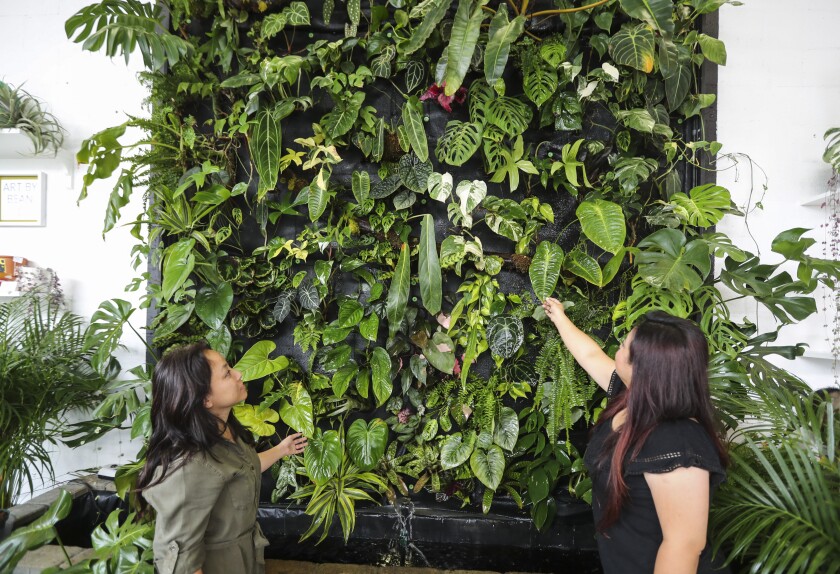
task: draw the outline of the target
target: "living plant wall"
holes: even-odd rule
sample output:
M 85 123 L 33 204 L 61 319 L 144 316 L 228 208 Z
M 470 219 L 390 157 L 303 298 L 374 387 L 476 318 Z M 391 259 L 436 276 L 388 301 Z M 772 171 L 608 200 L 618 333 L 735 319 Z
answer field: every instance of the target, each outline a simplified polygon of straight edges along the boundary
M 355 502 L 429 491 L 489 510 L 498 497 L 509 497 L 530 513 L 538 529 L 551 524 L 558 500 L 568 495 L 589 500 L 589 483 L 581 463 L 583 441 L 571 439 L 594 421 L 604 402 L 544 317 L 539 302 L 552 295 L 566 301 L 571 318 L 612 352 L 639 317 L 656 308 L 698 321 L 711 343 L 711 378 L 728 428 L 738 427 L 754 385 L 781 387 L 793 378 L 766 359 L 772 353 L 794 358 L 803 348 L 771 346 L 776 334 L 730 318 L 725 299 L 752 297 L 784 326 L 815 313 L 814 288 L 838 278 L 837 264 L 805 255 L 812 242 L 801 228 L 782 232 L 772 246 L 779 263 L 763 263 L 713 228 L 725 214 L 740 215 L 727 190 L 712 183 L 687 185 L 697 172 L 708 173 L 721 144 L 703 139 L 701 114 L 716 98 L 699 90 L 701 67 L 726 64 L 725 45 L 703 32 L 702 24 L 725 0 L 600 0 L 593 3 L 467 0 L 326 1 L 175 0 L 154 4 L 131 0 L 105 0 L 82 9 L 67 22 L 67 35 L 90 50 L 104 50 L 109 56 L 141 53 L 152 113 L 96 134 L 84 142 L 77 158 L 88 165 L 82 196 L 99 180 L 116 175 L 103 230 L 114 228 L 135 187 L 144 189 L 146 210 L 132 225 L 138 241 L 134 256 L 157 271 L 141 272 L 133 287 L 147 289 L 153 348 L 205 338 L 253 381 L 248 402 L 235 413 L 256 435 L 269 437 L 290 427 L 311 437 L 304 457 L 286 459 L 275 470 L 274 501 L 287 496 L 306 504 L 313 524 L 304 535 L 323 539 L 337 514 L 346 539 L 353 529 Z M 134 417 L 135 434 L 148 433 L 148 410 L 123 383 L 79 432 L 90 435 Z M 106 304 L 94 319 L 102 330 L 121 328 L 133 310 L 117 299 Z M 786 260 L 799 264 L 795 278 L 779 267 Z M 138 126 L 145 137 L 130 141 L 130 129 Z M 136 466 L 123 470 L 128 485 Z

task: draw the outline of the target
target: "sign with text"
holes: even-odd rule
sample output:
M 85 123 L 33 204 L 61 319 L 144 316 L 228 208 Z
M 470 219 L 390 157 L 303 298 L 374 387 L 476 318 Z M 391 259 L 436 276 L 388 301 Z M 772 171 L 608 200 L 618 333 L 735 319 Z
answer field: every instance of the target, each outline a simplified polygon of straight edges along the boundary
M 0 174 L 0 226 L 45 226 L 46 212 L 46 176 L 42 173 L 28 174 Z

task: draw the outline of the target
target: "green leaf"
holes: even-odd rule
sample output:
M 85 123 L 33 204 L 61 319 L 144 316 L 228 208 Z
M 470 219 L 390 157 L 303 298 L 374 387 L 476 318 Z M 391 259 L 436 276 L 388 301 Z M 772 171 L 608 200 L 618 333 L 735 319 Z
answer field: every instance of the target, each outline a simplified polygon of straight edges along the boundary
M 359 205 L 363 205 L 369 196 L 371 187 L 370 180 L 370 176 L 367 172 L 361 171 L 354 171 L 352 175 L 351 184 L 354 197 Z
M 338 322 L 340 327 L 354 327 L 360 322 L 364 315 L 364 309 L 360 303 L 355 300 L 349 299 L 342 302 L 339 307 Z
M 279 414 L 284 423 L 296 431 L 302 433 L 307 437 L 313 437 L 316 432 L 314 425 L 313 405 L 311 397 L 305 387 L 302 383 L 294 383 L 289 387 L 288 398 L 283 400 L 280 405 Z
M 445 15 L 451 4 L 452 0 L 433 0 L 421 23 L 415 27 L 411 36 L 404 44 L 397 47 L 406 55 L 411 54 L 421 48 L 438 26 L 438 25 Z
M 96 312 L 92 315 L 85 339 L 85 347 L 96 350 L 91 358 L 91 365 L 100 373 L 105 373 L 111 362 L 112 355 L 120 347 L 120 340 L 124 329 L 134 311 L 132 304 L 127 301 L 119 299 L 113 299 L 100 304 Z
M 628 24 L 609 40 L 609 53 L 617 64 L 626 65 L 647 73 L 653 72 L 655 57 L 655 40 L 653 32 L 647 27 L 643 25 L 632 26 Z
M 559 36 L 554 36 L 543 41 L 539 48 L 539 52 L 540 58 L 555 70 L 565 61 L 567 50 L 566 45 Z
M 636 260 L 640 273 L 646 282 L 656 287 L 672 291 L 696 290 L 702 285 L 711 268 L 710 256 L 708 245 L 701 240 L 687 241 L 685 236 L 676 229 L 662 229 L 646 237 L 638 246 L 640 250 Z
M 328 189 L 330 174 L 330 170 L 327 166 L 323 166 L 311 184 L 308 188 L 308 196 L 307 201 L 309 212 L 310 221 L 314 222 L 318 220 L 325 211 L 329 201 L 330 195 Z
M 440 311 L 442 300 L 442 277 L 436 242 L 433 215 L 425 214 L 421 223 L 421 230 L 418 272 L 420 283 L 421 298 L 424 306 L 430 314 L 435 315 Z
M 425 77 L 425 69 L 423 63 L 416 60 L 410 60 L 406 63 L 405 70 L 406 92 L 409 94 L 421 86 Z
M 476 448 L 470 457 L 470 467 L 477 478 L 486 486 L 490 489 L 495 491 L 498 487 L 502 480 L 505 468 L 505 459 L 504 454 L 501 448 L 494 444 L 485 449 L 481 448 Z
M 626 13 L 632 17 L 643 21 L 661 32 L 666 36 L 672 35 L 674 31 L 674 22 L 673 15 L 674 5 L 673 0 L 620 0 L 621 7 Z
M 457 432 L 447 437 L 443 442 L 440 449 L 441 463 L 442 470 L 447 470 L 455 468 L 461 465 L 467 461 L 474 450 L 477 436 L 474 431 L 466 431 L 463 433 Z
M 593 285 L 601 286 L 603 282 L 603 278 L 600 266 L 596 260 L 586 253 L 578 249 L 573 249 L 567 256 L 564 261 L 563 267 L 575 275 L 582 278 Z
M 335 108 L 323 117 L 321 122 L 327 134 L 333 139 L 338 138 L 348 133 L 355 123 L 357 119 L 365 98 L 365 93 L 360 91 L 340 97 L 336 96 Z
M 484 70 L 487 83 L 492 86 L 503 74 L 509 57 L 511 44 L 517 40 L 524 30 L 525 19 L 521 14 L 508 23 L 507 5 L 501 4 L 492 20 L 490 35 L 484 55 Z
M 248 140 L 250 153 L 259 177 L 258 197 L 262 197 L 267 192 L 276 189 L 282 153 L 282 140 L 281 123 L 276 117 L 275 108 L 268 108 L 258 113 L 255 124 Z
M 444 133 L 438 140 L 436 147 L 436 157 L 440 162 L 455 166 L 461 166 L 475 154 L 482 142 L 482 125 L 454 120 L 447 123 Z
M 120 212 L 122 208 L 128 205 L 133 189 L 134 172 L 123 169 L 109 197 L 102 234 L 104 240 L 104 235 L 114 227 L 120 218 Z
M 466 227 L 471 227 L 472 223 L 472 211 L 479 206 L 481 202 L 487 195 L 487 187 L 485 182 L 478 180 L 470 181 L 466 180 L 459 183 L 455 192 L 460 201 L 458 205 Z
M 195 311 L 199 318 L 210 328 L 216 330 L 221 328 L 231 306 L 233 298 L 233 290 L 230 283 L 220 283 L 213 285 L 206 285 L 199 290 L 196 296 L 195 303 Z
M 478 38 L 480 34 L 480 28 L 485 16 L 482 6 L 486 4 L 488 0 L 465 0 L 459 2 L 446 50 L 446 69 L 444 75 L 444 93 L 448 96 L 453 96 L 461 86 L 472 60 Z
M 384 455 L 388 439 L 388 427 L 380 418 L 374 418 L 368 423 L 361 419 L 354 421 L 347 430 L 347 436 L 346 440 L 348 453 L 353 461 L 361 471 L 367 471 L 373 469 Z
M 524 340 L 524 327 L 522 321 L 518 317 L 512 316 L 506 316 L 499 315 L 490 318 L 486 325 L 486 331 L 487 341 L 493 354 L 505 358 L 509 358 L 513 356 L 517 350 L 521 347 Z
M 688 225 L 705 228 L 713 226 L 721 220 L 725 213 L 729 211 L 731 200 L 730 194 L 726 188 L 712 184 L 705 184 L 691 189 L 688 195 L 681 193 L 675 193 L 672 197 L 670 203 L 684 209 L 687 214 Z
M 404 155 L 400 158 L 397 170 L 402 182 L 407 188 L 416 193 L 422 193 L 426 191 L 429 178 L 433 171 L 431 162 L 424 162 L 412 152 Z
M 33 522 L 23 527 L 15 529 L 8 538 L 0 541 L 0 572 L 9 573 L 17 570 L 16 566 L 26 553 L 49 543 L 58 535 L 54 526 L 57 522 L 68 516 L 73 505 L 73 497 L 67 490 L 61 489 L 56 500 Z
M 418 158 L 424 163 L 428 161 L 429 157 L 428 143 L 421 113 L 417 109 L 418 103 L 416 98 L 411 98 L 403 105 L 402 116 L 403 120 L 411 147 Z
M 691 53 L 685 46 L 676 45 L 669 41 L 663 41 L 660 45 L 660 67 L 664 79 L 666 95 L 670 112 L 676 110 L 684 101 L 690 90 L 692 79 L 692 72 Z
M 701 33 L 702 34 L 698 34 L 697 39 L 703 54 L 708 60 L 720 65 L 726 65 L 727 55 L 725 45 L 721 40 Z
M 650 113 L 644 109 L 634 109 L 630 110 L 618 111 L 615 115 L 618 120 L 628 127 L 644 133 L 652 133 L 657 122 Z
M 564 258 L 564 253 L 561 247 L 555 243 L 548 241 L 542 241 L 538 246 L 529 268 L 529 275 L 534 292 L 539 300 L 543 301 L 554 293 L 560 274 Z
M 334 373 L 332 380 L 332 388 L 333 392 L 336 397 L 343 397 L 349 387 L 350 383 L 359 373 L 359 369 L 356 365 L 351 363 L 344 366 Z
M 242 375 L 242 380 L 245 382 L 265 377 L 272 374 L 287 369 L 290 363 L 286 356 L 280 356 L 272 359 L 268 357 L 276 348 L 276 344 L 272 341 L 264 340 L 256 343 L 247 351 L 234 367 L 234 369 L 240 371 Z
M 195 239 L 189 238 L 185 238 L 180 240 L 176 243 L 166 248 L 163 270 L 162 295 L 165 301 L 170 300 L 177 290 L 185 283 L 193 269 L 195 264 L 195 257 L 193 250 L 195 243 Z
M 320 304 L 320 298 L 317 287 L 309 280 L 304 280 L 298 287 L 297 296 L 298 294 L 298 301 L 303 308 L 309 310 L 317 310 Z
M 304 464 L 308 477 L 317 485 L 322 485 L 335 475 L 340 468 L 343 451 L 340 437 L 337 431 L 331 430 L 322 433 L 321 429 L 315 429 L 314 434 L 308 438 L 308 445 L 304 452 Z
M 509 451 L 513 451 L 518 439 L 520 426 L 517 414 L 512 408 L 505 406 L 501 407 L 499 416 L 494 429 L 494 443 L 498 445 L 503 449 Z
M 455 365 L 455 345 L 451 338 L 443 331 L 436 331 L 431 338 L 422 349 L 424 355 L 430 364 L 439 371 L 452 375 Z
M 531 65 L 526 67 L 523 80 L 524 91 L 527 97 L 540 109 L 555 93 L 558 87 L 559 82 L 556 70 L 547 67 L 536 62 Z
M 182 60 L 191 57 L 194 49 L 191 43 L 168 31 L 169 27 L 165 22 L 168 18 L 168 11 L 161 5 L 136 1 L 110 0 L 91 4 L 78 11 L 65 22 L 66 37 L 76 43 L 83 42 L 83 49 L 94 52 L 104 49 L 107 56 L 123 55 L 127 64 L 130 54 L 139 49 L 146 68 L 154 72 L 166 66 L 172 67 Z
M 435 172 L 430 175 L 427 184 L 427 189 L 431 198 L 437 201 L 444 202 L 447 200 L 452 192 L 453 186 L 453 179 L 450 173 L 439 174 Z
M 492 100 L 486 105 L 487 121 L 491 124 L 496 126 L 509 136 L 513 137 L 521 135 L 527 128 L 531 121 L 533 112 L 530 106 L 515 98 L 507 97 L 500 97 Z
M 601 248 L 610 253 L 615 254 L 623 247 L 626 236 L 626 225 L 624 216 L 621 206 L 615 203 L 600 199 L 583 201 L 576 210 L 576 214 L 581 224 L 582 229 L 587 238 Z
M 391 377 L 391 359 L 388 353 L 384 348 L 376 347 L 373 351 L 370 362 L 371 372 L 371 380 L 373 387 L 374 395 L 377 400 L 377 406 L 382 406 L 391 396 L 393 389 L 393 385 Z
M 278 412 L 273 409 L 260 405 L 254 405 L 241 403 L 233 406 L 233 413 L 237 420 L 247 429 L 253 433 L 261 437 L 270 436 L 276 433 L 274 423 L 278 422 L 280 418 Z
M 362 320 L 359 325 L 360 334 L 366 339 L 370 341 L 376 341 L 378 333 L 379 323 L 379 318 L 376 313 L 372 313 Z
M 386 309 L 389 325 L 389 337 L 394 337 L 399 329 L 405 314 L 410 288 L 410 250 L 406 244 L 402 244 L 400 254 L 392 279 L 386 302 Z

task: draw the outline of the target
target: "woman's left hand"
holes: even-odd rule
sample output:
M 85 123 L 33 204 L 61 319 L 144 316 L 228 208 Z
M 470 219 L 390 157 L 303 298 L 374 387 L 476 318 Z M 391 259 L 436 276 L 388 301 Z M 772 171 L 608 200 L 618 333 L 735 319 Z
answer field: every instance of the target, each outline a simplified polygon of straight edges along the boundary
M 279 444 L 279 449 L 281 453 L 281 457 L 284 457 L 297 454 L 301 454 L 304 450 L 308 443 L 307 438 L 302 436 L 302 433 L 298 432 L 288 436 Z

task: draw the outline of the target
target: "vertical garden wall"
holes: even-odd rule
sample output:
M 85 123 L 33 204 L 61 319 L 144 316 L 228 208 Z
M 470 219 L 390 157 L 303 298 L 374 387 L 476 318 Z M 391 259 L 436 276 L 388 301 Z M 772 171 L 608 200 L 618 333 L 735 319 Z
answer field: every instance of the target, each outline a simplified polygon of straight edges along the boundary
M 711 343 L 711 377 L 727 427 L 738 428 L 754 387 L 782 388 L 793 379 L 766 359 L 770 353 L 796 357 L 801 347 L 770 347 L 776 333 L 756 333 L 753 325 L 730 319 L 723 296 L 752 297 L 785 325 L 813 314 L 815 286 L 838 279 L 837 264 L 805 255 L 812 242 L 801 228 L 781 233 L 772 246 L 780 262 L 764 264 L 713 229 L 725 214 L 739 215 L 726 189 L 711 183 L 718 143 L 706 138 L 700 116 L 716 97 L 701 90 L 700 67 L 726 64 L 725 46 L 700 27 L 724 0 L 601 0 L 590 3 L 468 0 L 290 2 L 238 0 L 172 0 L 165 4 L 107 0 L 82 9 L 67 22 L 67 33 L 86 48 L 116 55 L 140 51 L 151 93 L 149 119 L 134 118 L 85 140 L 78 160 L 89 165 L 84 187 L 118 172 L 103 231 L 118 223 L 120 209 L 137 186 L 146 191 L 146 211 L 135 223 L 138 264 L 146 259 L 159 274 L 141 273 L 135 286 L 147 287 L 154 349 L 205 338 L 252 381 L 249 403 L 236 408 L 236 416 L 257 435 L 269 437 L 290 427 L 311 437 L 304 457 L 287 459 L 275 471 L 274 501 L 287 497 L 306 503 L 313 520 L 304 537 L 326 535 L 336 512 L 345 538 L 351 533 L 356 502 L 429 491 L 488 512 L 502 496 L 529 512 L 538 530 L 548 528 L 564 495 L 589 501 L 589 484 L 581 460 L 586 431 L 603 407 L 603 398 L 564 348 L 538 303 L 550 295 L 566 301 L 570 317 L 611 351 L 642 314 L 657 308 L 698 321 Z M 148 407 L 130 408 L 114 397 L 84 429 L 91 433 L 132 416 L 137 435 L 148 431 Z M 101 329 L 119 329 L 133 310 L 113 300 L 94 319 Z M 783 259 L 799 263 L 795 278 L 778 268 Z M 144 138 L 129 140 L 132 127 L 143 128 Z

